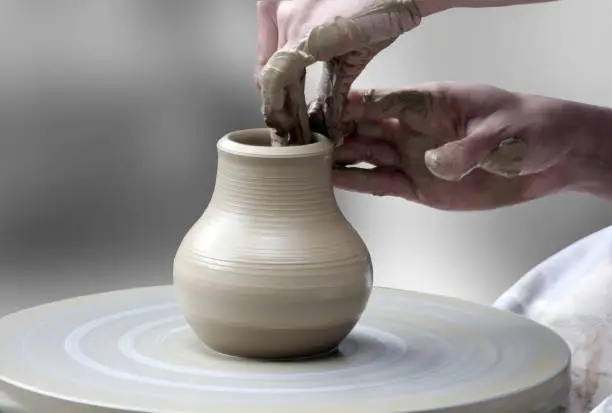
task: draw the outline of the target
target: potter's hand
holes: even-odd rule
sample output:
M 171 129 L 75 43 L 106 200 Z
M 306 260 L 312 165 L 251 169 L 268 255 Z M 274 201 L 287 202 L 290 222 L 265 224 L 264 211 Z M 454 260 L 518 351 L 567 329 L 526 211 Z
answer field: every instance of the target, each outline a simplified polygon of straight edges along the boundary
M 340 166 L 334 170 L 334 183 L 337 188 L 378 195 L 398 196 L 440 209 L 479 210 L 500 207 L 536 198 L 566 189 L 572 184 L 575 162 L 580 164 L 578 141 L 588 141 L 578 137 L 577 123 L 591 122 L 595 115 L 578 104 L 548 98 L 516 94 L 489 86 L 451 83 L 434 83 L 401 90 L 352 91 L 342 119 L 353 126 L 354 131 L 335 152 L 336 161 Z M 373 164 L 375 169 L 345 167 L 362 162 Z M 589 120 L 577 113 L 585 113 Z
M 554 1 L 550 0 L 284 0 L 261 0 L 257 2 L 259 26 L 258 46 L 259 62 L 255 75 L 262 94 L 262 109 L 265 121 L 284 140 L 293 135 L 296 143 L 306 143 L 310 136 L 310 127 L 340 143 L 344 133 L 339 120 L 350 86 L 374 56 L 391 44 L 397 37 L 419 25 L 422 18 L 452 8 L 485 8 Z M 319 90 L 319 97 L 310 107 L 308 116 L 303 92 L 306 67 L 318 61 L 325 63 Z
M 262 110 L 267 125 L 277 131 L 281 136 L 290 134 L 296 127 L 308 133 L 309 127 L 303 93 L 303 85 L 306 67 L 316 62 L 326 62 L 320 88 L 320 97 L 310 108 L 309 113 L 319 121 L 314 123 L 315 131 L 320 132 L 337 141 L 342 137 L 339 120 L 350 86 L 366 65 L 375 55 L 389 45 L 401 34 L 419 25 L 421 14 L 415 0 L 302 0 L 283 1 L 275 0 L 257 1 L 259 18 L 259 63 L 256 76 L 262 95 Z M 429 4 L 441 8 L 437 3 L 449 3 L 449 0 L 429 0 Z M 434 7 L 428 6 L 428 11 Z

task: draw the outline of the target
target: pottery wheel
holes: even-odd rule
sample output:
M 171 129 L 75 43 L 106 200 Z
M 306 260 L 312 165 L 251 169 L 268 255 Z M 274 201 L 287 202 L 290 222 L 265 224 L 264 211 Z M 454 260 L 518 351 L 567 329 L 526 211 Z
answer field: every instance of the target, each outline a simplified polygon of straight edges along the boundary
M 127 290 L 81 297 L 49 304 L 18 312 L 0 320 L 0 381 L 7 393 L 33 412 L 85 412 L 212 413 L 338 413 L 454 412 L 484 413 L 549 412 L 563 402 L 568 384 L 569 349 L 562 339 L 551 331 L 523 317 L 459 300 L 384 288 L 375 288 L 367 309 L 358 325 L 332 356 L 307 361 L 277 362 L 245 360 L 218 355 L 201 345 L 183 319 L 171 286 Z

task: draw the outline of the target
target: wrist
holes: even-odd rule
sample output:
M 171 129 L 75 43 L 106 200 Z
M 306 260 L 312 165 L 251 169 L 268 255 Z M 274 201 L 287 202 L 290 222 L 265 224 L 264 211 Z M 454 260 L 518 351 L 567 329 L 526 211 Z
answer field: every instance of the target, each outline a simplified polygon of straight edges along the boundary
M 571 179 L 570 190 L 588 193 L 600 197 L 612 200 L 612 108 L 608 108 L 571 101 L 558 101 L 561 108 L 558 114 L 564 118 L 560 122 L 565 130 L 561 133 L 565 134 L 571 143 L 571 148 L 567 155 L 566 162 Z

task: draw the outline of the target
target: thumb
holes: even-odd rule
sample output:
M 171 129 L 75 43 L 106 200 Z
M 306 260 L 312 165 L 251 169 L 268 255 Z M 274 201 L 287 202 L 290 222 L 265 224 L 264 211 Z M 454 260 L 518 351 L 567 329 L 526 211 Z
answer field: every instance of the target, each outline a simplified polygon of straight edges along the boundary
M 425 164 L 432 174 L 439 178 L 450 181 L 458 181 L 477 168 L 481 168 L 491 173 L 506 177 L 512 177 L 520 175 L 523 161 L 526 151 L 526 144 L 517 137 L 509 134 L 507 130 L 502 130 L 492 133 L 491 128 L 484 126 L 467 137 L 459 140 L 448 143 L 438 148 L 425 152 Z

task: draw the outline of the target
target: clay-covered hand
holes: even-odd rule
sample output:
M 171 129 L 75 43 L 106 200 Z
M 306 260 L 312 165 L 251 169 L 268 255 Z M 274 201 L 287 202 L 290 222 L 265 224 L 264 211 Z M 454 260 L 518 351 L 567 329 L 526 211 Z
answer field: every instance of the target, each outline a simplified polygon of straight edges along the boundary
M 571 136 L 576 120 L 564 113 L 565 103 L 555 99 L 514 93 L 490 86 L 443 82 L 396 90 L 351 91 L 342 121 L 353 125 L 353 131 L 335 151 L 334 185 L 339 188 L 366 193 L 401 197 L 440 209 L 455 210 L 484 210 L 518 203 L 567 189 L 572 184 L 573 162 L 578 156 L 577 140 Z M 355 163 L 369 163 L 375 168 L 355 168 Z
M 318 100 L 309 108 L 310 117 L 319 120 L 313 123 L 316 130 L 337 141 L 342 137 L 339 120 L 351 84 L 375 55 L 388 46 L 401 34 L 416 27 L 420 22 L 421 14 L 415 0 L 262 0 L 257 2 L 259 21 L 259 65 L 255 74 L 262 96 L 262 111 L 267 125 L 286 138 L 289 134 L 303 132 L 309 135 L 309 122 L 304 95 L 305 68 L 316 62 L 325 62 Z M 428 0 L 432 5 L 440 9 L 451 0 Z M 429 5 L 426 12 L 431 12 Z

